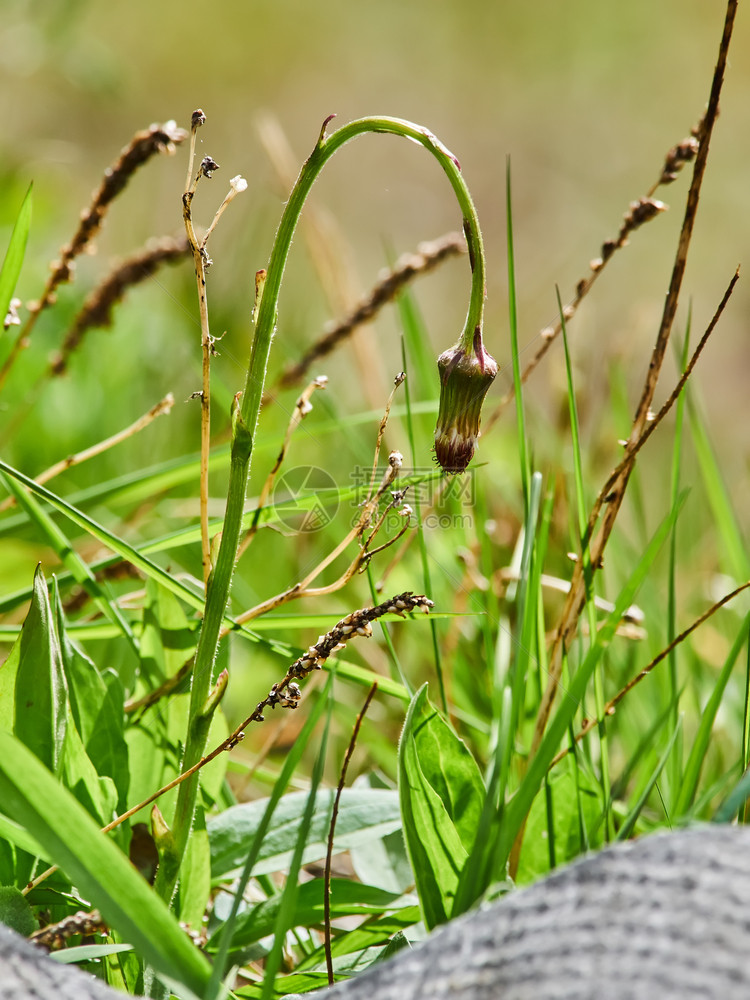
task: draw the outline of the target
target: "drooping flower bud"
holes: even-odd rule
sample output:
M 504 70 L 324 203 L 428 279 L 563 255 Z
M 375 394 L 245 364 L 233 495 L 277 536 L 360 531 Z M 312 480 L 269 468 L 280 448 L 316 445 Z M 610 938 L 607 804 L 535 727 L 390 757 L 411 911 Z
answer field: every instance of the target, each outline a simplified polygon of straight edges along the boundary
M 498 371 L 497 362 L 484 348 L 479 327 L 474 334 L 473 346 L 468 350 L 460 343 L 439 356 L 437 364 L 441 382 L 439 411 L 435 434 L 435 459 L 446 473 L 459 474 L 465 471 L 474 454 L 479 433 L 481 408 L 485 396 Z

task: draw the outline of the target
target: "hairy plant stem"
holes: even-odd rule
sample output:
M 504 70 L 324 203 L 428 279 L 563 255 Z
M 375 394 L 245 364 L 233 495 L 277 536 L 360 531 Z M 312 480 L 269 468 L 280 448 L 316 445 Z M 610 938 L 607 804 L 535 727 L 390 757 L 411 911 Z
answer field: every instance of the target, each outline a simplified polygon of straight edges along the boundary
M 263 393 L 270 348 L 276 325 L 280 287 L 293 236 L 304 204 L 314 182 L 331 156 L 346 143 L 364 133 L 389 133 L 410 139 L 425 147 L 438 161 L 449 179 L 462 212 L 472 271 L 470 300 L 461 343 L 470 351 L 478 331 L 480 338 L 484 310 L 485 266 L 484 248 L 476 210 L 455 156 L 426 128 L 400 119 L 385 117 L 369 117 L 352 121 L 330 135 L 325 134 L 330 117 L 325 121 L 314 149 L 303 166 L 284 210 L 270 256 L 261 297 L 255 312 L 256 326 L 244 392 L 236 396 L 232 415 L 233 433 L 227 503 L 219 551 L 207 582 L 205 612 L 197 648 L 192 681 L 189 721 L 181 770 L 188 770 L 199 761 L 205 748 L 211 718 L 206 709 L 222 623 L 227 605 L 238 546 L 253 445 Z M 182 859 L 193 820 L 198 789 L 198 776 L 197 772 L 181 784 L 173 824 L 175 856 Z M 160 870 L 155 887 L 163 898 L 171 900 L 177 878 Z
M 197 184 L 202 174 L 202 169 L 193 177 L 196 137 L 197 130 L 205 120 L 202 112 L 193 116 L 190 138 L 190 149 L 186 185 L 183 197 L 183 218 L 188 241 L 193 257 L 197 286 L 201 332 L 202 374 L 202 385 L 199 397 L 201 404 L 200 515 L 203 579 L 206 584 L 210 571 L 210 545 L 208 507 L 208 489 L 210 437 L 210 363 L 212 342 L 210 332 L 208 313 L 206 283 L 207 253 L 197 239 L 192 218 L 192 202 Z

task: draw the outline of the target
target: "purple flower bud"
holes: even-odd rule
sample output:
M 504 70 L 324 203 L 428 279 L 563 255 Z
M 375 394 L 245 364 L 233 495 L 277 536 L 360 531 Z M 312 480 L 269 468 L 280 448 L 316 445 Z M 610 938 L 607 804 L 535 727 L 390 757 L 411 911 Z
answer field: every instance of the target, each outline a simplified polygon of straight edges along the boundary
M 438 463 L 447 474 L 459 474 L 465 471 L 474 454 L 479 433 L 481 408 L 485 396 L 498 371 L 497 362 L 483 347 L 481 331 L 477 328 L 472 349 L 468 350 L 460 343 L 442 354 L 437 360 L 441 383 L 439 412 L 435 433 L 435 455 Z

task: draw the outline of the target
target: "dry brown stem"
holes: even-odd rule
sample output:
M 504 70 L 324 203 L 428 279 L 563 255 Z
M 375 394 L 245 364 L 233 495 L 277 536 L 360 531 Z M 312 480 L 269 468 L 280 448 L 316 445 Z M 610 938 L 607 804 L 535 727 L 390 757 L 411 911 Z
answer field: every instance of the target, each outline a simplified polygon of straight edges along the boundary
M 133 423 L 119 432 L 89 448 L 72 455 L 50 467 L 35 478 L 35 483 L 42 484 L 73 467 L 117 445 L 145 428 L 158 417 L 169 413 L 174 403 L 174 397 L 170 392 L 146 413 Z M 0 506 L 0 511 L 7 509 L 15 504 L 15 497 L 8 497 Z
M 392 502 L 377 521 L 372 532 L 364 543 L 360 542 L 360 550 L 342 575 L 333 583 L 323 587 L 313 588 L 309 585 L 345 550 L 352 541 L 360 539 L 371 525 L 379 500 L 393 483 L 398 474 L 403 460 L 400 452 L 392 452 L 389 457 L 389 464 L 377 489 L 362 506 L 362 511 L 355 525 L 338 545 L 300 581 L 293 586 L 235 617 L 235 624 L 243 624 L 292 600 L 307 596 L 322 596 L 338 590 L 362 568 L 376 552 L 381 551 L 383 547 L 370 552 L 369 546 L 381 526 L 388 511 L 403 502 L 403 491 L 395 491 Z M 406 530 L 411 510 L 405 506 L 399 512 L 405 516 L 405 526 L 387 545 L 393 544 Z M 222 632 L 222 637 L 232 630 L 227 626 Z
M 632 689 L 649 675 L 651 671 L 700 626 L 719 610 L 741 593 L 750 587 L 750 581 L 744 583 L 723 597 L 713 605 L 680 634 L 673 639 L 671 643 L 630 680 L 606 705 L 602 719 L 586 719 L 581 728 L 575 735 L 575 744 L 579 743 L 587 734 L 614 714 L 617 706 Z M 550 763 L 550 769 L 572 751 L 572 747 L 568 746 L 557 754 Z
M 436 267 L 445 259 L 466 252 L 466 240 L 462 233 L 450 233 L 430 242 L 421 243 L 417 248 L 417 252 L 403 255 L 397 260 L 393 268 L 386 271 L 368 295 L 362 299 L 352 311 L 341 320 L 329 326 L 323 335 L 310 348 L 297 363 L 287 368 L 277 381 L 276 388 L 284 389 L 301 381 L 314 363 L 334 350 L 360 326 L 373 320 L 382 307 L 395 299 L 402 288 L 419 275 L 427 273 Z
M 606 502 L 622 471 L 623 464 L 638 453 L 671 409 L 679 397 L 695 367 L 703 350 L 706 345 L 727 305 L 736 284 L 739 279 L 739 266 L 729 283 L 724 295 L 698 345 L 692 355 L 686 368 L 669 397 L 657 414 L 649 418 L 649 422 L 638 439 L 634 444 L 631 452 L 612 473 L 600 492 L 601 501 Z
M 200 468 L 200 480 L 199 491 L 202 563 L 204 584 L 207 584 L 211 568 L 211 544 L 209 532 L 208 503 L 210 432 L 210 362 L 213 345 L 209 324 L 206 285 L 206 270 L 210 263 L 205 247 L 198 241 L 192 219 L 192 202 L 198 182 L 202 176 L 210 177 L 218 165 L 208 157 L 203 160 L 197 174 L 193 174 L 197 131 L 205 122 L 205 115 L 198 109 L 192 113 L 186 186 L 183 195 L 183 218 L 188 243 L 193 256 L 198 295 L 201 332 L 202 384 L 198 397 L 201 403 Z
M 331 871 L 335 828 L 340 800 L 345 783 L 348 766 L 354 751 L 363 719 L 377 690 L 377 683 L 373 683 L 369 691 L 363 706 L 356 719 L 351 738 L 346 751 L 333 804 L 328 836 L 327 849 L 324 874 L 324 927 L 326 963 L 329 985 L 334 985 L 334 975 L 331 946 L 330 892 L 331 880 Z
M 738 0 L 728 0 L 725 23 L 707 109 L 705 115 L 670 282 L 659 330 L 628 440 L 625 446 L 625 455 L 614 478 L 610 477 L 607 492 L 600 492 L 589 519 L 587 533 L 590 542 L 590 562 L 594 573 L 601 565 L 604 552 L 625 495 L 627 485 L 634 467 L 640 439 L 648 423 L 650 409 L 674 320 L 691 238 L 714 125 L 717 119 L 719 100 Z M 584 606 L 586 592 L 582 560 L 578 560 L 575 567 L 569 593 L 559 620 L 550 659 L 548 683 L 541 702 L 531 748 L 532 755 L 537 750 L 545 730 L 556 694 L 562 669 L 563 649 L 569 647 L 577 628 L 578 619 Z M 604 506 L 604 511 L 598 531 L 594 534 L 598 518 Z
M 0 389 L 20 352 L 27 345 L 37 319 L 41 312 L 55 301 L 57 287 L 72 280 L 76 258 L 90 246 L 103 225 L 110 204 L 125 188 L 136 170 L 157 153 L 172 153 L 177 145 L 183 142 L 187 135 L 185 131 L 176 127 L 174 121 L 162 125 L 152 125 L 147 130 L 136 133 L 132 140 L 122 151 L 116 162 L 106 170 L 99 188 L 94 192 L 90 205 L 82 214 L 78 229 L 69 243 L 61 249 L 60 258 L 51 265 L 51 273 L 40 299 L 29 306 L 29 315 L 16 340 L 0 372 Z
M 149 241 L 146 246 L 118 264 L 86 299 L 64 340 L 60 350 L 51 363 L 50 375 L 62 375 L 67 368 L 70 356 L 79 346 L 89 329 L 112 326 L 114 308 L 122 300 L 129 289 L 150 277 L 164 264 L 179 262 L 188 255 L 190 249 L 186 238 L 166 237 Z
M 653 196 L 658 188 L 675 180 L 680 170 L 696 156 L 699 146 L 699 138 L 703 124 L 703 117 L 688 137 L 668 151 L 659 179 L 646 195 L 630 203 L 616 238 L 605 240 L 601 247 L 600 255 L 589 263 L 589 273 L 577 283 L 574 297 L 563 309 L 566 322 L 574 316 L 578 308 L 614 255 L 616 251 L 628 245 L 630 235 L 641 226 L 655 218 L 668 208 L 665 204 L 654 200 Z M 541 341 L 536 351 L 521 373 L 521 383 L 525 384 L 562 331 L 562 319 L 558 319 L 554 324 L 541 330 L 537 338 Z M 483 422 L 484 434 L 495 424 L 514 397 L 515 387 L 511 386 L 495 408 Z

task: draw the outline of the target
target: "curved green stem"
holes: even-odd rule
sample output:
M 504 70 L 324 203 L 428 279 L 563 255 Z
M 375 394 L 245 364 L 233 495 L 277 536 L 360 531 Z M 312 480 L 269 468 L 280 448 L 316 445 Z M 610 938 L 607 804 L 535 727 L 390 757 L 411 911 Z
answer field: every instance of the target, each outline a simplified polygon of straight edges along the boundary
M 327 118 L 314 149 L 302 168 L 283 213 L 271 253 L 260 303 L 256 311 L 256 328 L 241 406 L 236 403 L 233 415 L 234 430 L 227 504 L 219 552 L 207 584 L 205 612 L 198 645 L 192 683 L 189 725 L 182 768 L 186 770 L 196 764 L 204 752 L 210 718 L 205 711 L 222 622 L 228 600 L 240 534 L 247 481 L 271 344 L 276 325 L 280 287 L 293 236 L 306 199 L 315 180 L 330 157 L 347 142 L 365 133 L 389 133 L 407 138 L 423 146 L 437 159 L 450 181 L 463 215 L 463 226 L 468 244 L 472 275 L 470 302 L 460 343 L 467 351 L 481 346 L 485 283 L 485 260 L 483 243 L 476 210 L 455 156 L 426 128 L 401 119 L 386 117 L 367 117 L 350 122 L 330 135 L 326 135 Z M 173 829 L 177 854 L 182 857 L 193 820 L 198 784 L 198 773 L 180 785 Z M 157 878 L 156 889 L 166 898 L 170 898 L 174 890 L 175 881 L 166 876 Z
M 266 281 L 257 322 L 257 327 L 242 405 L 242 414 L 247 425 L 254 431 L 259 411 L 270 344 L 276 323 L 280 286 L 293 235 L 305 201 L 313 184 L 325 164 L 338 149 L 358 136 L 367 133 L 390 133 L 416 141 L 434 155 L 447 175 L 461 208 L 472 270 L 471 297 L 461 342 L 469 350 L 473 344 L 475 331 L 482 326 L 486 270 L 483 241 L 476 210 L 456 157 L 426 128 L 401 119 L 386 117 L 367 117 L 350 122 L 329 136 L 325 135 L 325 122 L 317 144 L 302 169 L 283 213 L 268 266 Z

